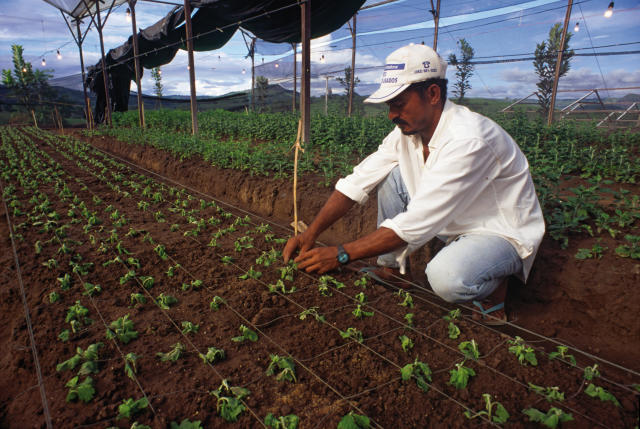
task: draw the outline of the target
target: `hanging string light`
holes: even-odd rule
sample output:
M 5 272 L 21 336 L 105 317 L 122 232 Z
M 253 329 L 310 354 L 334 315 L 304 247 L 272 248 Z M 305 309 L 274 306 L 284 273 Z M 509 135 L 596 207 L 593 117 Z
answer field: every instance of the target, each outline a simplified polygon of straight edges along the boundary
M 126 18 L 127 22 L 131 22 L 131 12 L 130 8 L 127 8 L 126 11 Z
M 26 67 L 23 67 L 22 70 L 23 73 L 26 73 L 27 71 Z
M 42 66 L 46 66 L 46 61 L 44 57 L 43 57 L 41 62 Z
M 320 63 L 324 64 L 325 62 L 325 58 L 324 54 L 322 54 L 320 59 Z
M 579 22 L 578 21 L 575 25 L 574 30 L 574 32 L 577 32 L 575 33 L 579 32 L 580 28 L 579 26 Z
M 242 72 L 242 74 L 246 74 L 246 71 L 243 67 Z
M 279 65 L 277 62 L 275 65 L 275 68 L 278 68 L 279 66 Z
M 604 13 L 604 17 L 606 18 L 610 18 L 612 15 L 613 14 L 614 2 L 610 2 L 607 9 Z
M 59 49 L 58 48 L 56 52 L 57 56 L 57 59 L 60 60 L 62 59 L 62 57 L 61 53 Z

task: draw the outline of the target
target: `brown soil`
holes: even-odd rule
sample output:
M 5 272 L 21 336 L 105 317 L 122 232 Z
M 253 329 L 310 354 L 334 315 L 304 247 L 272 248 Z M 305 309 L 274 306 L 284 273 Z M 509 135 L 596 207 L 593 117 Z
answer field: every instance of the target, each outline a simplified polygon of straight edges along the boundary
M 48 241 L 53 236 L 29 225 L 19 230 L 24 240 L 15 242 L 21 277 L 17 274 L 7 222 L 1 223 L 0 344 L 7 352 L 0 359 L 0 428 L 44 427 L 43 406 L 18 279 L 23 282 L 49 410 L 54 427 L 130 427 L 133 419 L 116 419 L 121 401 L 146 394 L 152 405 L 134 419 L 158 429 L 185 418 L 202 421 L 203 427 L 221 427 L 227 424 L 216 414 L 216 398 L 209 394 L 224 378 L 251 391 L 237 427 L 260 427 L 266 413 L 299 415 L 301 427 L 334 427 L 348 411 L 365 414 L 381 427 L 464 427 L 488 423 L 480 419 L 466 420 L 463 405 L 478 410 L 483 407 L 481 395 L 489 392 L 510 411 L 509 427 L 530 427 L 521 409 L 533 407 L 546 411 L 550 405 L 527 388 L 527 381 L 542 386 L 558 386 L 568 399 L 551 404 L 573 414 L 575 420 L 562 427 L 634 427 L 638 418 L 638 396 L 626 386 L 640 382 L 640 323 L 637 317 L 640 297 L 635 288 L 640 278 L 640 263 L 607 253 L 601 260 L 578 261 L 573 256 L 579 247 L 591 247 L 594 238 L 572 237 L 569 250 L 561 250 L 553 241 L 545 239 L 528 285 L 510 284 L 509 307 L 517 325 L 630 369 L 625 371 L 572 349 L 580 368 L 597 362 L 603 376 L 594 382 L 616 395 L 622 407 L 585 396 L 581 370 L 543 356 L 542 347 L 552 352 L 554 344 L 514 326 L 494 331 L 471 321 L 468 310 L 457 324 L 463 334 L 457 340 L 449 339 L 443 316 L 450 307 L 429 293 L 422 272 L 426 259 L 440 246 L 432 244 L 412 258 L 413 276 L 426 290 L 413 290 L 415 308 L 400 307 L 401 297 L 379 286 L 358 287 L 353 282 L 360 277 L 348 271 L 333 275 L 347 286 L 325 297 L 318 294 L 317 277 L 297 273 L 292 294 L 269 294 L 265 286 L 279 280 L 277 268 L 260 266 L 255 259 L 274 245 L 254 228 L 268 218 L 277 237 L 290 233 L 279 226 L 292 222 L 291 183 L 211 167 L 199 159 L 180 160 L 152 148 L 130 145 L 106 138 L 90 139 L 94 146 L 185 186 L 195 198 L 185 209 L 200 209 L 201 192 L 235 206 L 224 209 L 244 217 L 239 208 L 253 212 L 251 223 L 219 238 L 217 247 L 207 246 L 213 232 L 231 226 L 236 218 L 223 219 L 213 206 L 194 213 L 197 218 L 220 218 L 220 225 L 207 225 L 199 236 L 183 235 L 195 227 L 177 211 L 170 211 L 175 195 L 158 204 L 122 185 L 133 197 L 128 199 L 95 176 L 101 170 L 72 155 L 70 160 L 61 155 L 66 149 L 34 139 L 42 150 L 62 165 L 69 188 L 104 221 L 84 234 L 85 219 L 67 230 L 68 238 L 80 242 L 70 254 L 58 254 L 59 244 L 51 241 L 36 255 L 33 244 Z M 91 374 L 97 394 L 89 403 L 66 402 L 66 382 L 78 371 L 56 371 L 56 365 L 74 355 L 76 349 L 101 341 L 99 373 Z M 356 208 L 321 237 L 327 245 L 350 240 L 375 229 L 375 200 Z M 128 269 L 120 264 L 102 265 L 119 254 L 108 238 L 115 228 L 125 248 L 141 262 L 137 274 L 155 277 L 145 305 L 130 306 L 131 292 L 147 292 L 133 281 L 119 284 Z M 460 342 L 473 339 L 480 345 L 481 359 L 465 361 L 476 373 L 465 390 L 448 385 L 450 370 L 463 359 L 457 347 Z M 93 297 L 85 295 L 77 277 L 71 289 L 62 291 L 57 278 L 70 271 L 69 263 L 76 252 L 96 265 L 81 281 L 102 285 L 102 292 Z M 309 223 L 331 191 L 306 177 L 298 186 L 300 218 Z M 424 394 L 413 381 L 401 382 L 398 369 L 418 357 L 434 371 L 430 390 Z M 70 327 L 65 321 L 68 307 L 78 301 L 88 308 L 93 323 L 84 326 L 65 343 L 57 339 L 59 332 Z M 295 357 L 297 382 L 293 384 L 265 375 L 270 353 Z M 537 348 L 538 366 L 521 366 L 509 351 L 506 334 L 523 336 Z M 127 313 L 134 322 L 138 338 L 126 344 L 105 339 L 105 326 Z M 40 187 L 65 222 L 70 200 L 61 200 L 52 182 Z M 227 359 L 213 365 L 204 365 L 197 355 L 213 346 L 226 350 Z M 353 318 L 354 294 L 364 291 L 372 317 Z M 168 352 L 178 341 L 186 346 L 185 356 L 174 363 L 159 361 L 156 352 Z M 176 297 L 179 303 L 164 312 L 148 301 L 162 292 Z M 138 354 L 136 383 L 125 375 L 122 353 Z M 258 342 L 232 342 L 241 323 L 258 332 Z M 362 344 L 343 339 L 338 330 L 357 327 L 366 338 Z M 303 308 L 317 307 L 327 322 L 297 318 Z M 104 208 L 110 205 L 127 219 L 127 224 L 116 228 Z M 244 234 L 254 238 L 253 247 L 236 253 L 233 243 Z M 16 185 L 24 213 L 32 209 L 30 191 Z M 124 237 L 130 227 L 150 233 L 154 246 L 138 237 Z M 197 334 L 180 334 L 182 320 L 201 325 Z M 398 337 L 407 334 L 416 345 L 408 353 L 402 350 Z M 228 304 L 213 312 L 208 305 L 216 294 L 226 299 Z M 238 279 L 251 266 L 264 274 L 257 280 Z M 162 261 L 153 249 L 159 243 L 165 244 L 170 260 Z M 196 279 L 204 281 L 202 288 L 182 290 L 181 285 Z M 26 222 L 26 216 L 10 212 L 12 226 Z M 405 313 L 414 312 L 414 329 L 403 325 Z M 167 268 L 178 262 L 182 267 L 173 278 L 166 275 Z M 58 261 L 57 269 L 42 266 L 50 257 Z M 140 199 L 151 203 L 145 212 L 135 206 Z M 167 221 L 159 224 L 153 213 L 161 210 Z M 59 291 L 60 301 L 49 303 L 49 293 Z M 234 257 L 233 264 L 221 264 L 224 255 Z M 90 243 L 87 233 L 93 235 L 97 244 Z M 157 180 L 149 171 L 136 170 Z M 614 241 L 602 243 L 613 250 Z M 133 173 L 121 170 L 126 180 Z

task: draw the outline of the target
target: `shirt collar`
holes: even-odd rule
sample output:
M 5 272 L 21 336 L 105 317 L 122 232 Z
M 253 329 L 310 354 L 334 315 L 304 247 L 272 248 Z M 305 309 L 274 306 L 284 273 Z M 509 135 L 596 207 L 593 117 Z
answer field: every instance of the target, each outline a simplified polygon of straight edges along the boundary
M 430 151 L 433 150 L 438 149 L 438 143 L 442 135 L 445 131 L 447 122 L 455 105 L 447 99 L 446 101 L 441 115 L 435 130 L 429 142 L 428 146 Z

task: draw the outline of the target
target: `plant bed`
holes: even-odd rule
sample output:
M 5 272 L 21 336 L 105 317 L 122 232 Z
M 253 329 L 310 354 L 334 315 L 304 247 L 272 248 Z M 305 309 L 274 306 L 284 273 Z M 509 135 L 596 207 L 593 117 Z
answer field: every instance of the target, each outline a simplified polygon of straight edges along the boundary
M 203 427 L 220 427 L 237 418 L 238 427 L 259 427 L 269 413 L 277 416 L 298 415 L 300 427 L 334 427 L 348 413 L 367 416 L 373 426 L 463 427 L 488 423 L 486 415 L 474 416 L 484 408 L 482 394 L 491 394 L 510 414 L 507 425 L 528 426 L 531 418 L 523 410 L 535 407 L 544 413 L 554 406 L 574 418 L 563 427 L 603 426 L 632 427 L 637 420 L 637 376 L 598 363 L 602 376 L 584 380 L 584 366 L 596 364 L 581 357 L 576 367 L 565 359 L 552 359 L 532 342 L 519 344 L 533 349 L 538 364 L 522 365 L 512 350 L 514 338 L 474 323 L 467 315 L 447 321 L 448 310 L 423 291 L 401 296 L 380 286 L 355 284 L 362 276 L 346 271 L 324 278 L 287 268 L 280 257 L 266 265 L 263 253 L 281 249 L 287 233 L 276 225 L 265 231 L 263 222 L 173 185 L 159 182 L 72 138 L 53 135 L 37 130 L 1 129 L 3 142 L 1 155 L 3 198 L 7 203 L 51 419 L 55 427 L 87 425 L 130 427 L 134 421 L 153 427 L 169 427 L 171 422 L 200 421 Z M 20 294 L 5 275 L 2 286 L 4 320 L 11 321 L 3 345 L 18 357 L 2 365 L 3 380 L 14 380 L 2 386 L 0 426 L 29 428 L 45 422 L 26 328 Z M 89 373 L 78 366 L 58 370 L 60 364 L 86 351 L 99 343 L 95 365 Z M 527 383 L 545 388 L 557 386 L 566 396 L 549 402 Z M 403 381 L 401 369 L 418 361 L 428 365 L 430 374 L 414 373 Z M 121 404 L 146 397 L 148 405 L 122 418 Z M 585 393 L 591 383 L 611 393 L 618 401 L 595 399 Z M 474 371 L 465 387 L 454 384 L 452 371 L 465 367 Z M 461 343 L 474 340 L 479 354 L 470 358 Z M 224 358 L 207 360 L 210 348 L 224 349 Z M 451 321 L 459 327 L 459 337 L 450 339 L 448 326 Z M 77 375 L 77 383 L 90 383 L 79 389 L 71 381 Z M 289 360 L 274 366 L 274 356 Z

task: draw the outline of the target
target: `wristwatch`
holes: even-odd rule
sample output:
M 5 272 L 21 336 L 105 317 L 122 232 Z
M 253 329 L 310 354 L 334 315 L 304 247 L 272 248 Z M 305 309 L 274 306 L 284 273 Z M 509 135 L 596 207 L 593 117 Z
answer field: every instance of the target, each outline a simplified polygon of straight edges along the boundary
M 350 258 L 349 254 L 346 252 L 342 244 L 341 244 L 337 246 L 338 251 L 337 258 L 338 262 L 343 265 L 349 262 Z

